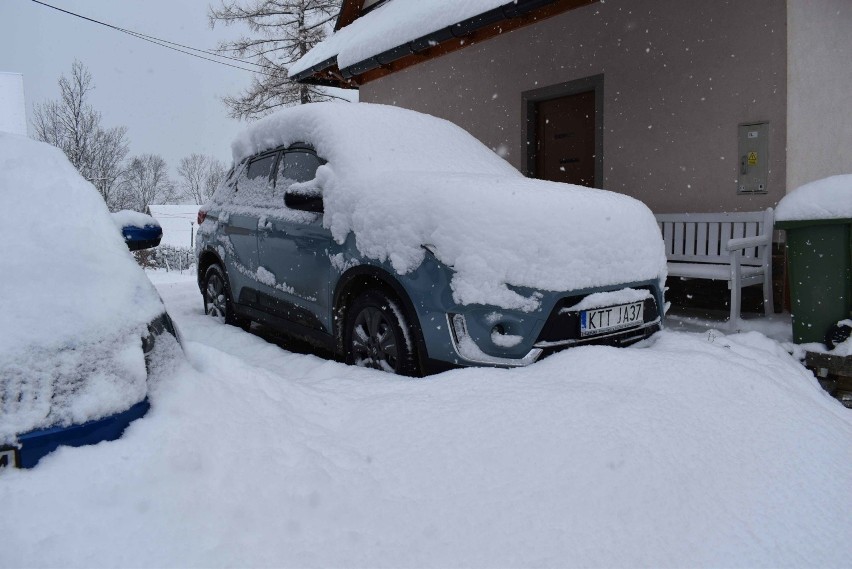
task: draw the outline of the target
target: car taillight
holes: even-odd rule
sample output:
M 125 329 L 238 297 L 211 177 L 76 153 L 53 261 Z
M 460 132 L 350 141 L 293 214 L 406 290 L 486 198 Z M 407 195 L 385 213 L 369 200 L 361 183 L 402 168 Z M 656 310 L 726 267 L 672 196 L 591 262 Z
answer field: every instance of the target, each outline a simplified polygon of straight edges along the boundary
M 206 218 L 207 213 L 205 210 L 201 209 L 198 211 L 197 218 L 197 223 L 199 226 L 203 223 Z

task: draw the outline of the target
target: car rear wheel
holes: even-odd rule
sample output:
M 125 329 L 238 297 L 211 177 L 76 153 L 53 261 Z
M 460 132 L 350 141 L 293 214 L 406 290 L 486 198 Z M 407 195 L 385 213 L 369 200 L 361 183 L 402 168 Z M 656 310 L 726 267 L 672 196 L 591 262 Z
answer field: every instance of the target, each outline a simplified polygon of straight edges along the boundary
M 229 285 L 223 269 L 217 264 L 213 264 L 206 270 L 202 289 L 204 302 L 205 314 L 223 323 L 240 327 L 246 330 L 250 329 L 251 321 L 236 314 Z
M 356 298 L 347 312 L 344 340 L 345 356 L 347 364 L 376 369 L 402 375 L 414 376 L 419 375 L 415 350 L 411 331 L 400 304 L 380 290 L 369 290 Z

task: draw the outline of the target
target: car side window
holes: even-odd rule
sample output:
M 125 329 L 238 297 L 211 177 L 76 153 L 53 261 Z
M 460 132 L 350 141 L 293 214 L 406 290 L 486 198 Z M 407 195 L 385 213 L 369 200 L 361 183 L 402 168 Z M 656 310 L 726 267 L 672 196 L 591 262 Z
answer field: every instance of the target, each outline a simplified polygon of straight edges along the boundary
M 241 205 L 252 206 L 267 206 L 280 205 L 274 201 L 273 189 L 272 172 L 276 162 L 277 154 L 270 154 L 251 160 L 241 173 L 237 180 L 235 198 Z
M 211 197 L 211 202 L 220 204 L 233 201 L 233 195 L 235 191 L 237 176 L 244 169 L 244 165 L 242 162 L 231 167 L 225 178 L 218 186 Z
M 282 192 L 282 196 L 286 188 L 296 183 L 306 182 L 315 179 L 317 168 L 324 163 L 315 153 L 305 150 L 292 150 L 284 153 L 282 159 L 279 163 L 276 185 L 276 192 Z

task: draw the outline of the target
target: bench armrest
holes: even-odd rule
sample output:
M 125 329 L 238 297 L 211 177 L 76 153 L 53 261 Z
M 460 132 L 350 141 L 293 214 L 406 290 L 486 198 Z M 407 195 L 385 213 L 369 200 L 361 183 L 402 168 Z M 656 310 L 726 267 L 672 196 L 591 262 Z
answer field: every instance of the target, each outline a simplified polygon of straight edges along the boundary
M 771 237 L 768 235 L 763 235 L 759 236 L 742 238 L 734 238 L 729 240 L 724 248 L 728 251 L 732 251 L 750 248 L 752 247 L 768 245 L 771 241 Z

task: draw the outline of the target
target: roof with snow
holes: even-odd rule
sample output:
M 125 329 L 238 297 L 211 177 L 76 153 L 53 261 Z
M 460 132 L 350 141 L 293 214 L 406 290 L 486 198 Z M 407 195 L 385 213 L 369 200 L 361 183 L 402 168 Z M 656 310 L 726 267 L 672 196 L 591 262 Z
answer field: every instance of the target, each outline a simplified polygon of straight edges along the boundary
M 376 3 L 362 0 L 344 0 L 335 33 L 317 45 L 289 69 L 289 76 L 299 82 L 331 85 L 351 88 L 380 76 L 487 39 L 494 36 L 574 8 L 593 3 L 598 0 L 429 0 L 384 0 Z

